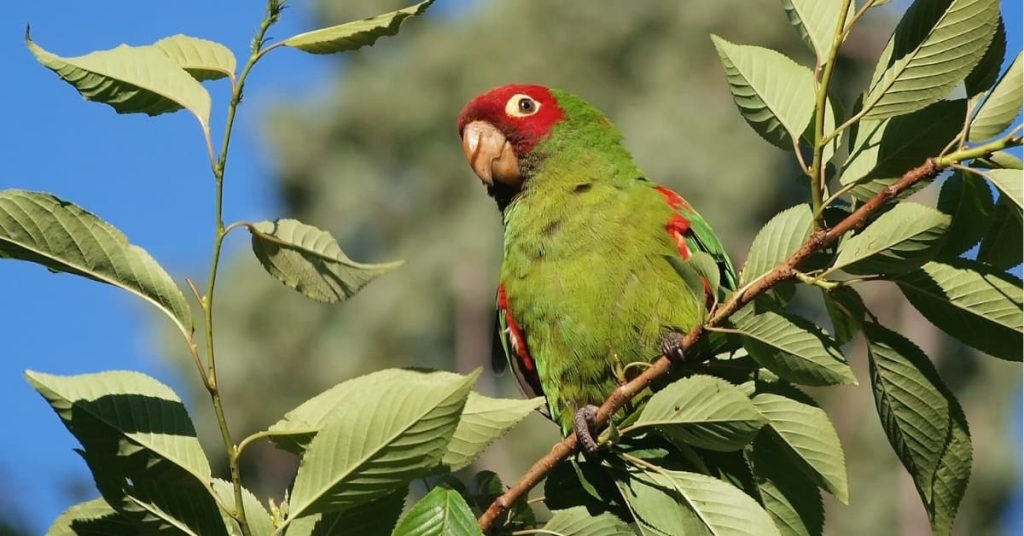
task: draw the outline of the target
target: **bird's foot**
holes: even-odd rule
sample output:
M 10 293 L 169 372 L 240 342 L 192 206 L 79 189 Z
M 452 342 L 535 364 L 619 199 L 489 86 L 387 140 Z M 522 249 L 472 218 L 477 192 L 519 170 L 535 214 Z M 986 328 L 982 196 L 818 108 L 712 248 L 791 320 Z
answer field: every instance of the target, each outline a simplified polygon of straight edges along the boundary
M 593 454 L 598 450 L 599 446 L 593 435 L 598 406 L 588 404 L 577 411 L 573 419 L 573 429 L 579 444 L 583 449 L 586 454 Z
M 683 346 L 684 335 L 677 331 L 672 331 L 665 334 L 661 340 L 660 349 L 664 355 L 677 362 L 683 362 L 686 356 Z

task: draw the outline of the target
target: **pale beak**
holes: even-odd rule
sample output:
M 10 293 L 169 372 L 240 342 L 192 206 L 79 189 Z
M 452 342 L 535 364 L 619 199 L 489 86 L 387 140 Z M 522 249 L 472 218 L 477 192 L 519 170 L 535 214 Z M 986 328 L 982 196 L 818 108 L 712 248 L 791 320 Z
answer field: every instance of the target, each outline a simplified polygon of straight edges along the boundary
M 493 186 L 495 182 L 510 184 L 518 184 L 522 182 L 518 159 L 511 144 L 501 132 L 491 124 L 485 121 L 477 120 L 468 124 L 463 128 L 462 135 L 463 148 L 468 161 L 477 176 L 488 186 Z

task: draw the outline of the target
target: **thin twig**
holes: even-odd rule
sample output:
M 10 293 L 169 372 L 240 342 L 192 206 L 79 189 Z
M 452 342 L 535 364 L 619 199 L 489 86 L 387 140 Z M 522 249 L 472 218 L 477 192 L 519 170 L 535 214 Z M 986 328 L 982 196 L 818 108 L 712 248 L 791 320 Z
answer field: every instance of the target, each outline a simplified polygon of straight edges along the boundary
M 809 174 L 812 207 L 814 215 L 814 228 L 819 229 L 823 227 L 822 209 L 823 193 L 825 189 L 825 173 L 826 167 L 823 161 L 823 155 L 827 142 L 823 140 L 825 116 L 827 105 L 828 91 L 839 49 L 842 44 L 845 33 L 847 15 L 851 4 L 851 0 L 843 0 L 840 15 L 837 23 L 829 53 L 822 70 L 821 79 L 818 84 L 815 104 L 813 154 L 812 162 Z
M 780 283 L 795 278 L 797 268 L 813 254 L 834 243 L 846 233 L 864 225 L 873 214 L 898 195 L 922 180 L 934 178 L 944 169 L 959 162 L 983 156 L 1008 147 L 1021 145 L 1021 137 L 1007 137 L 981 146 L 952 153 L 940 159 L 929 158 L 922 164 L 908 171 L 896 182 L 886 187 L 833 227 L 816 231 L 785 261 L 754 282 L 733 294 L 704 325 L 697 325 L 682 338 L 683 353 L 697 344 L 706 332 L 705 327 L 716 327 L 722 324 L 735 312 L 754 299 Z M 504 493 L 495 499 L 477 521 L 483 531 L 489 530 L 502 513 L 544 479 L 558 464 L 567 459 L 578 450 L 576 434 L 571 434 L 554 445 L 550 452 L 540 458 Z M 601 405 L 595 417 L 595 428 L 606 426 L 611 416 L 654 381 L 668 373 L 674 365 L 673 360 L 664 355 L 652 362 L 651 366 L 632 380 L 618 387 Z M 696 364 L 693 359 L 685 364 Z

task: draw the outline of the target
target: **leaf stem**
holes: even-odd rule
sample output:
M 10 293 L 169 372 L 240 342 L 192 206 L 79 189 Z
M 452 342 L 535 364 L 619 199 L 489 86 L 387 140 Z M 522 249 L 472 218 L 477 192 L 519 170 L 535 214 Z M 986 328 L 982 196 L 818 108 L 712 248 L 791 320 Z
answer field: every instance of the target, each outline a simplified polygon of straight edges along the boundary
M 238 524 L 243 536 L 252 536 L 243 504 L 239 459 L 241 448 L 234 443 L 229 428 L 217 379 L 213 316 L 215 290 L 219 265 L 224 239 L 236 225 L 225 227 L 223 217 L 224 177 L 232 132 L 237 109 L 242 100 L 245 82 L 250 72 L 261 56 L 260 52 L 266 32 L 279 16 L 281 7 L 280 0 L 268 0 L 265 14 L 252 42 L 251 54 L 237 80 L 232 79 L 232 93 L 228 107 L 222 143 L 219 155 L 214 162 L 211 144 L 207 138 L 211 159 L 211 168 L 215 181 L 215 233 L 206 292 L 200 301 L 204 314 L 208 371 L 203 379 L 210 395 L 228 458 L 234 497 L 234 511 L 227 512 Z
M 810 171 L 810 184 L 812 207 L 814 215 L 814 229 L 821 229 L 824 225 L 822 214 L 822 202 L 824 197 L 825 183 L 825 166 L 823 160 L 823 153 L 828 140 L 824 139 L 824 127 L 828 90 L 833 73 L 839 49 L 846 34 L 846 20 L 852 0 L 843 0 L 833 39 L 829 53 L 823 68 L 821 78 L 818 84 L 815 106 L 813 156 Z

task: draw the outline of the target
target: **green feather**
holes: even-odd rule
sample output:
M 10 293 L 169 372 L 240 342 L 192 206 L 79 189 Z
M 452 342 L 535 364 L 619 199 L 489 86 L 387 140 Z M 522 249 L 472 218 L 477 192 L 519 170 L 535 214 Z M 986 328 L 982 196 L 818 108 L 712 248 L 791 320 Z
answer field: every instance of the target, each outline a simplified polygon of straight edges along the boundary
M 601 112 L 578 97 L 552 89 L 565 116 L 520 164 L 525 178 L 523 190 L 504 210 L 504 258 L 500 278 L 507 295 L 510 312 L 525 336 L 551 416 L 568 433 L 575 410 L 587 404 L 599 404 L 617 387 L 617 368 L 633 362 L 648 362 L 660 355 L 660 339 L 671 330 L 686 332 L 699 322 L 707 296 L 695 294 L 668 261 L 681 255 L 666 225 L 675 213 L 690 221 L 690 233 L 685 237 L 690 250 L 707 252 L 721 268 L 721 285 L 732 290 L 736 280 L 732 264 L 708 223 L 686 204 L 674 209 L 655 185 L 647 180 L 621 142 L 621 134 Z M 513 353 L 505 342 L 506 353 Z

